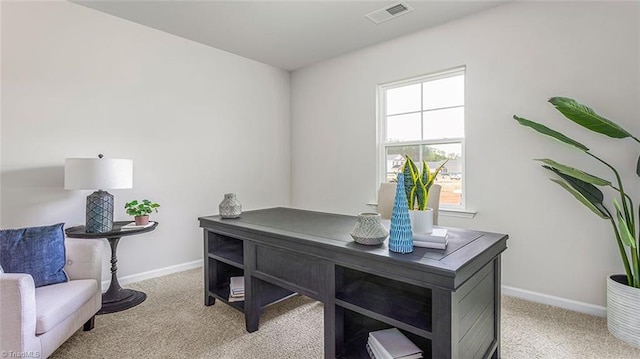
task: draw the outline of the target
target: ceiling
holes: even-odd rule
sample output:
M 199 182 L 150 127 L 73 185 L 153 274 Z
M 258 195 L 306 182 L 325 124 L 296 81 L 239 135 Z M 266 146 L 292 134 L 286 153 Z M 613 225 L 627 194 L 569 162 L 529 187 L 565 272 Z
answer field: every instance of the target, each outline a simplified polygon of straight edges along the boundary
M 500 5 L 511 0 L 483 1 L 455 1 L 411 0 L 405 1 L 415 10 L 383 23 L 376 25 L 364 16 L 368 13 L 395 4 L 394 0 L 378 1 L 210 1 L 147 0 L 141 1 L 112 0 L 106 1 L 95 0 L 85 1 L 72 0 L 72 2 L 166 32 L 286 70 L 294 70 L 329 58 L 453 20 Z

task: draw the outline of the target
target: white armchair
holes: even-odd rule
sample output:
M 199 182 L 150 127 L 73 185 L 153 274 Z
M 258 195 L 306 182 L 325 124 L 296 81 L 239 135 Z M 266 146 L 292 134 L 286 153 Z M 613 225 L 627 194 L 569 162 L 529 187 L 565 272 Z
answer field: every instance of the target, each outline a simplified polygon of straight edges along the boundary
M 97 240 L 66 238 L 65 243 L 67 261 L 64 269 L 69 278 L 68 282 L 35 288 L 33 279 L 30 274 L 10 273 L 0 273 L 0 352 L 16 355 L 38 355 L 42 358 L 46 358 L 83 325 L 86 332 L 94 327 L 95 314 L 101 309 L 102 242 Z

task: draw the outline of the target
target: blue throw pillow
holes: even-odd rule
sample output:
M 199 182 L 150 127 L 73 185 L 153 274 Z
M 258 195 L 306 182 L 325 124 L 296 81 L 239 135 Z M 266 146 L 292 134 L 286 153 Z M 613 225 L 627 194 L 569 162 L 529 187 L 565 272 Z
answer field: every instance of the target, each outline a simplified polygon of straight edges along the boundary
M 54 225 L 16 229 L 0 230 L 0 263 L 5 273 L 26 273 L 32 276 L 36 287 L 59 283 L 68 281 L 68 277 L 63 270 L 66 260 L 64 241 L 64 223 Z

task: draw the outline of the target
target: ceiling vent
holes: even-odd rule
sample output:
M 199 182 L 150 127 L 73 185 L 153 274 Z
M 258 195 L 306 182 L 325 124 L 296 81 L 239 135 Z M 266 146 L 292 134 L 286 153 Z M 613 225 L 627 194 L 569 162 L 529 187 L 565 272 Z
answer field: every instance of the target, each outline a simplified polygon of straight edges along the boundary
M 413 11 L 413 8 L 405 2 L 399 2 L 378 10 L 377 10 L 366 15 L 367 18 L 373 22 L 379 24 Z

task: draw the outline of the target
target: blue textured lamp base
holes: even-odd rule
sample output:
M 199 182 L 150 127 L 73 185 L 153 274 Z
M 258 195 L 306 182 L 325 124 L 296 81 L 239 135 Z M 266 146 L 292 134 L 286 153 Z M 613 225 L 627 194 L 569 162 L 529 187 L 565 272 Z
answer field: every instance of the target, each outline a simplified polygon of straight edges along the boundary
M 86 233 L 102 233 L 109 232 L 113 229 L 114 196 L 105 191 L 99 190 L 87 196 L 86 213 Z

